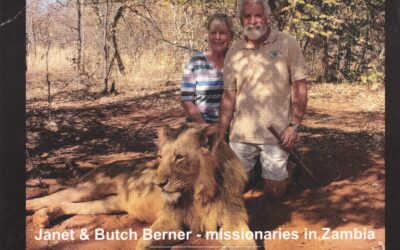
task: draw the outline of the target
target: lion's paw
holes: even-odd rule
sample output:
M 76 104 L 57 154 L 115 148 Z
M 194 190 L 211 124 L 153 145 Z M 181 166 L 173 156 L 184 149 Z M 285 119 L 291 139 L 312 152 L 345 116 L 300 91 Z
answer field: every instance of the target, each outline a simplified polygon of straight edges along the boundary
M 62 215 L 62 209 L 58 207 L 54 207 L 52 208 L 45 208 L 41 209 L 34 214 L 33 217 L 33 222 L 37 227 L 42 228 L 46 228 L 50 226 L 50 222 L 54 219 Z
M 144 240 L 140 238 L 138 242 L 138 244 L 137 244 L 135 249 L 138 250 L 144 250 L 149 249 L 149 248 L 151 244 L 149 240 Z
M 44 228 L 48 227 L 50 223 L 50 219 L 48 214 L 46 210 L 48 209 L 44 208 L 36 212 L 33 216 L 33 221 L 34 225 L 40 228 Z
M 229 250 L 243 249 L 248 250 L 256 250 L 259 248 L 254 240 L 232 240 L 230 241 L 225 241 L 221 244 L 224 246 L 220 249 Z

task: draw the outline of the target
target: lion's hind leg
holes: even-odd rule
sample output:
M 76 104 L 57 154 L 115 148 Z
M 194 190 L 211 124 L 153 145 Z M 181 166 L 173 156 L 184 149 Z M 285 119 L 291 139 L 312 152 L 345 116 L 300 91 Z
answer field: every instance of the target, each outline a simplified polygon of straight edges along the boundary
M 126 212 L 121 205 L 120 198 L 116 195 L 111 195 L 98 200 L 83 202 L 64 202 L 61 206 L 63 210 L 64 214 L 83 214 L 88 215 L 109 214 L 113 213 Z
M 115 206 L 119 206 L 119 201 L 114 205 L 110 204 L 109 200 L 115 200 L 111 195 L 101 200 L 98 200 L 110 193 L 115 192 L 115 187 L 109 185 L 105 186 L 97 185 L 91 182 L 84 182 L 77 185 L 52 194 L 51 195 L 26 201 L 26 209 L 29 214 L 34 212 L 33 219 L 34 224 L 41 228 L 48 227 L 50 226 L 51 221 L 64 215 L 85 214 L 91 214 L 102 213 L 103 210 L 112 211 Z M 105 208 L 101 209 L 99 203 L 104 203 Z M 93 200 L 94 203 L 89 203 Z
M 29 200 L 26 201 L 26 209 L 28 213 L 33 213 L 39 210 L 44 208 L 58 206 L 60 203 L 68 201 L 70 202 L 79 201 L 86 199 L 93 193 L 91 189 L 79 188 L 75 187 L 71 187 L 61 191 L 42 197 Z
M 69 196 L 69 194 L 76 193 L 73 189 L 75 188 L 68 188 L 63 190 L 43 197 L 31 199 L 26 201 L 26 210 L 28 214 L 33 213 L 42 209 L 60 204 L 63 201 L 68 200 Z
M 108 195 L 115 193 L 116 191 L 115 185 L 111 180 L 106 183 L 96 183 L 93 181 L 88 181 L 86 182 L 78 183 L 76 186 L 68 188 L 46 196 L 29 200 L 26 201 L 26 209 L 28 213 L 32 213 L 39 210 L 43 208 L 50 207 L 58 206 L 61 202 L 81 202 L 86 201 L 95 200 Z
M 120 200 L 117 195 L 113 195 L 97 200 L 93 201 L 81 202 L 63 202 L 56 206 L 49 207 L 43 208 L 36 212 L 33 217 L 33 221 L 35 225 L 42 228 L 50 226 L 51 221 L 65 215 L 74 215 L 78 214 L 85 215 L 89 215 L 108 214 L 113 213 L 124 212 L 124 211 L 120 204 Z

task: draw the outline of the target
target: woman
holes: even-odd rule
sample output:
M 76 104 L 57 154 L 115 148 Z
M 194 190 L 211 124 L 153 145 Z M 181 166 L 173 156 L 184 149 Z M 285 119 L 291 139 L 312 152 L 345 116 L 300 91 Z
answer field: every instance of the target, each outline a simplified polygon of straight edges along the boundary
M 227 15 L 218 13 L 211 16 L 208 21 L 206 26 L 208 33 L 208 50 L 194 54 L 185 68 L 181 85 L 181 101 L 187 115 L 187 121 L 201 123 L 213 123 L 218 121 L 218 112 L 223 91 L 223 67 L 224 59 L 233 38 L 233 25 L 231 20 Z

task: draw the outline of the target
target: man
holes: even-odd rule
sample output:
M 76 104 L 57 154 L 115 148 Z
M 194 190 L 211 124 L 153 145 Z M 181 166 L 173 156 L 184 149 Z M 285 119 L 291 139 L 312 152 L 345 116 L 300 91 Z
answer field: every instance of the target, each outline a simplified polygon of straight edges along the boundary
M 219 123 L 222 135 L 230 125 L 230 145 L 245 166 L 246 170 L 249 174 L 259 158 L 262 166 L 261 176 L 264 184 L 263 193 L 268 196 L 279 197 L 283 195 L 288 185 L 288 172 L 286 167 L 289 155 L 284 149 L 292 147 L 298 138 L 298 129 L 304 116 L 307 104 L 307 69 L 303 54 L 297 41 L 291 36 L 285 33 L 272 30 L 270 25 L 271 13 L 267 0 L 241 0 L 239 4 L 239 15 L 244 30 L 245 38 L 230 48 L 225 59 L 224 68 L 224 92 L 221 104 Z M 279 146 L 277 140 L 267 129 L 270 124 L 281 134 L 283 143 Z

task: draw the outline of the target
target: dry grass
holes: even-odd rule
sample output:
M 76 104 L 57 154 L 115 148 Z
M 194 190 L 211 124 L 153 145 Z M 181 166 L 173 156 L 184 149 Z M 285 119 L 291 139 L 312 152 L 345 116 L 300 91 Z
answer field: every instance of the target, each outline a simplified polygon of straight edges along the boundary
M 170 52 L 164 48 L 157 51 L 149 51 L 140 57 L 137 61 L 127 55 L 122 55 L 125 68 L 125 74 L 114 71 L 110 82 L 115 80 L 117 89 L 119 93 L 139 94 L 143 91 L 156 90 L 165 83 L 169 81 L 173 82 L 177 87 L 181 78 L 183 65 L 191 53 L 186 53 L 186 58 L 180 59 L 171 48 Z M 99 93 L 104 89 L 102 77 L 103 72 L 102 59 L 102 55 L 94 51 L 87 51 L 85 54 L 85 67 L 93 73 L 91 80 L 84 80 L 84 84 L 79 84 L 76 76 L 76 72 L 72 63 L 72 59 L 74 56 L 74 51 L 70 49 L 51 48 L 50 52 L 49 63 L 50 80 L 52 84 L 52 94 L 56 101 L 58 95 L 62 94 L 63 97 L 81 92 L 83 93 Z M 309 94 L 310 104 L 313 105 L 316 100 L 329 102 L 329 100 L 336 102 L 342 103 L 345 109 L 356 107 L 368 112 L 372 112 L 376 111 L 383 112 L 384 108 L 384 89 L 382 85 L 374 84 L 369 86 L 357 84 L 344 83 L 342 84 L 309 84 L 310 89 Z M 37 47 L 36 58 L 32 51 L 27 58 L 28 67 L 27 82 L 27 100 L 40 99 L 45 100 L 47 97 L 47 86 L 45 80 L 46 74 L 45 67 L 44 48 Z M 65 98 L 60 98 L 60 102 L 65 101 Z M 87 54 L 91 54 L 89 59 Z
M 127 55 L 122 55 L 125 70 L 124 75 L 117 71 L 114 66 L 110 82 L 115 81 L 118 92 L 128 92 L 143 89 L 153 88 L 152 86 L 169 81 L 176 82 L 180 81 L 183 65 L 187 59 L 180 60 L 173 55 L 174 51 L 166 51 L 165 49 L 154 52 L 149 51 L 137 60 L 131 58 Z M 89 92 L 100 92 L 104 89 L 103 78 L 104 67 L 102 61 L 102 55 L 95 51 L 87 52 L 84 61 L 85 67 L 91 76 L 89 79 L 84 79 L 83 84 L 79 84 L 77 79 L 75 65 L 71 62 L 75 55 L 73 50 L 69 49 L 51 48 L 49 54 L 49 70 L 50 80 L 52 84 L 51 91 L 53 95 L 62 92 L 86 91 Z M 32 52 L 28 55 L 27 60 L 28 69 L 27 74 L 27 99 L 42 99 L 47 97 L 46 71 L 45 52 L 46 51 L 38 46 L 36 56 Z M 190 57 L 188 53 L 186 57 Z M 89 58 L 87 54 L 91 55 Z
M 49 71 L 54 72 L 73 71 L 74 67 L 71 62 L 72 59 L 75 55 L 75 51 L 71 48 L 65 48 L 51 47 L 49 51 Z M 33 73 L 38 72 L 44 72 L 45 74 L 46 68 L 46 62 L 45 57 L 46 49 L 38 46 L 36 49 L 36 56 L 32 49 L 27 56 L 27 61 L 28 71 Z
M 383 84 L 378 83 L 368 86 L 360 84 L 350 83 L 337 84 L 321 83 L 316 84 L 309 84 L 309 96 L 310 102 L 319 101 L 328 101 L 327 105 L 329 105 L 329 101 L 330 99 L 338 105 L 337 102 L 348 108 L 345 109 L 359 108 L 366 112 L 373 112 L 375 111 L 384 112 L 385 100 L 385 92 Z

